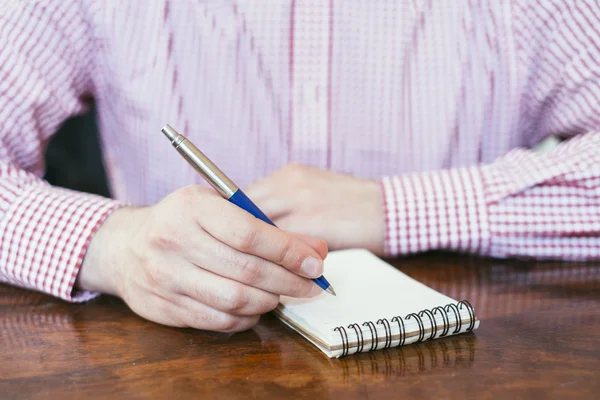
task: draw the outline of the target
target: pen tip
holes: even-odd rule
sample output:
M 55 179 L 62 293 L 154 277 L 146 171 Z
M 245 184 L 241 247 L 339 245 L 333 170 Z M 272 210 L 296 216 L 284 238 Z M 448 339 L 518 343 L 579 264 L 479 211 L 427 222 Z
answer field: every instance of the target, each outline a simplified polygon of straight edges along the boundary
M 336 293 L 331 285 L 326 289 L 326 291 L 334 296 L 336 296 Z

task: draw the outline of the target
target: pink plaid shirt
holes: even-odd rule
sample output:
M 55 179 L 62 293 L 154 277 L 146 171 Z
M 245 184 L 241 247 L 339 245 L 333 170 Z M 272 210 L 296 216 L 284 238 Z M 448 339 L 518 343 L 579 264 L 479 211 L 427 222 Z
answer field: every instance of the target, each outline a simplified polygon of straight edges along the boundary
M 122 204 L 152 204 L 183 185 L 205 183 L 166 142 L 159 129 L 167 122 L 188 136 L 242 187 L 292 161 L 380 180 L 385 202 L 386 226 L 385 250 L 390 256 L 436 249 L 448 249 L 501 257 L 528 257 L 585 260 L 600 259 L 600 7 L 595 0 L 478 0 L 455 2 L 407 0 L 171 0 L 47 0 L 9 1 L 0 4 L 0 281 L 48 293 L 72 301 L 84 301 L 94 294 L 73 292 L 73 285 L 91 237 L 107 215 Z M 84 110 L 90 96 L 97 102 L 104 155 L 114 200 L 52 187 L 42 180 L 45 144 L 65 119 Z M 551 152 L 537 153 L 529 149 L 549 134 L 572 138 Z

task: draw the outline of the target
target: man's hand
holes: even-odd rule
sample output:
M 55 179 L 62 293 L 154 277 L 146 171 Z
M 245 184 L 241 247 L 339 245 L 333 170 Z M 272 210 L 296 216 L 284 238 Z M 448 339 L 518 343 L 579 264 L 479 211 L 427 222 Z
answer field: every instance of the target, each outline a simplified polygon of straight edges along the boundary
M 384 239 L 384 215 L 381 190 L 378 182 L 297 165 L 291 165 L 283 168 L 267 178 L 252 185 L 243 191 L 282 229 L 325 239 L 331 250 L 356 247 L 366 248 L 379 255 L 383 255 Z
M 260 315 L 276 308 L 280 295 L 300 297 L 315 296 L 323 291 L 309 279 L 319 277 L 323 272 L 323 260 L 327 253 L 327 245 L 321 240 L 282 231 L 257 219 L 248 213 L 218 196 L 213 190 L 190 186 L 175 192 L 154 206 L 140 209 L 124 208 L 115 211 L 102 225 L 91 241 L 76 283 L 81 289 L 112 294 L 123 298 L 133 311 L 145 318 L 166 325 L 220 331 L 241 331 L 251 328 L 259 319 Z

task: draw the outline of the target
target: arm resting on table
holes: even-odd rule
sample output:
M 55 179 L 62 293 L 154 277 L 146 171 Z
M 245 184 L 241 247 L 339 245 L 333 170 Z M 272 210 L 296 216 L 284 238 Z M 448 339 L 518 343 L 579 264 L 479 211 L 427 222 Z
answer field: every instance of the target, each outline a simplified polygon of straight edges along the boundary
M 119 206 L 116 202 L 100 197 L 52 187 L 40 178 L 43 174 L 45 145 L 64 120 L 83 111 L 86 107 L 81 98 L 91 91 L 91 74 L 93 57 L 93 41 L 85 18 L 87 12 L 79 2 L 73 1 L 10 2 L 0 7 L 0 281 L 44 292 L 69 301 L 82 301 L 91 298 L 93 293 L 73 293 L 73 286 L 92 235 L 109 213 Z

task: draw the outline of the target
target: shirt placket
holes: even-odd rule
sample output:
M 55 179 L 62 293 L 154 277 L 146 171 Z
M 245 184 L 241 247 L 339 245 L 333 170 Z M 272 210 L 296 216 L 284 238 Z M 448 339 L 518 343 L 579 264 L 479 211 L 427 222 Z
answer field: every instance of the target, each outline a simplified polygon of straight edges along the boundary
M 321 0 L 295 0 L 293 7 L 293 29 L 291 38 L 292 54 L 292 122 L 291 155 L 293 161 L 324 167 L 327 167 L 329 102 L 328 93 L 329 74 L 330 23 L 331 19 L 329 3 Z

